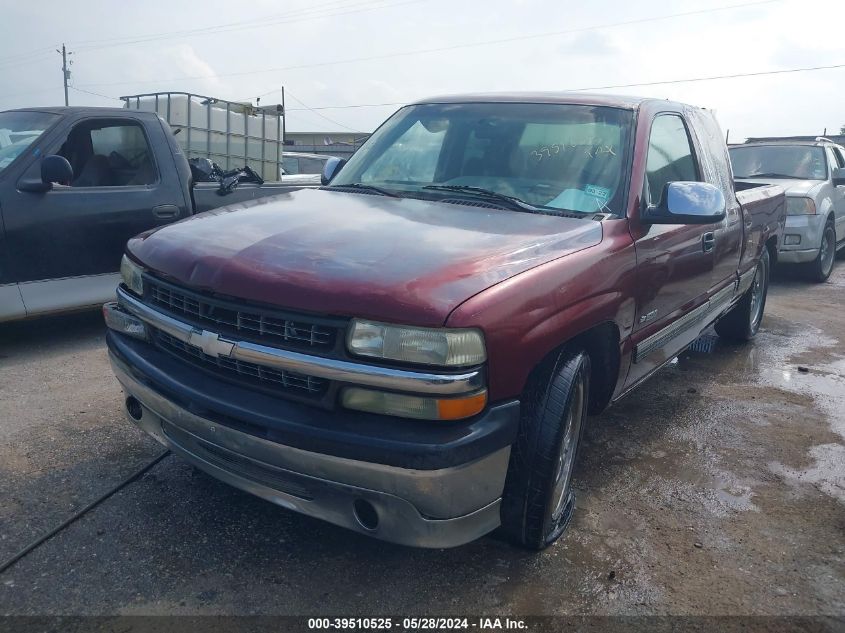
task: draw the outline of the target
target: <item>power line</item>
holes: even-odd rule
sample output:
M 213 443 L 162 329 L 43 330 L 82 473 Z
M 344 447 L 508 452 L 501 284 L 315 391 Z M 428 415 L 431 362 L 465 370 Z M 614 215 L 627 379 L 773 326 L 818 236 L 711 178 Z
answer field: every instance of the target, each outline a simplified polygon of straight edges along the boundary
M 703 77 L 675 79 L 669 80 L 647 82 L 609 85 L 564 89 L 560 92 L 586 92 L 596 90 L 600 90 L 635 87 L 697 82 L 773 75 L 826 70 L 845 68 L 845 63 L 830 65 L 809 67 L 740 73 Z M 405 105 L 414 100 L 409 101 L 382 103 L 341 105 L 337 106 L 319 106 L 307 109 L 314 111 L 337 109 L 346 109 L 395 106 Z M 299 110 L 292 107 L 292 111 Z
M 363 133 L 359 130 L 354 129 L 326 116 L 307 105 L 294 95 L 288 90 L 286 92 L 287 96 L 292 98 L 295 101 L 302 105 L 305 110 L 309 111 L 327 121 L 342 128 L 343 128 L 355 133 Z
M 122 102 L 122 100 L 118 98 L 91 91 L 86 90 L 75 87 L 77 86 L 70 85 L 68 87 L 73 90 L 77 92 L 83 93 L 108 99 L 116 101 Z
M 35 56 L 23 59 L 0 62 L 0 70 L 9 70 L 35 63 L 43 62 L 52 59 L 52 49 L 51 49 L 40 52 Z
M 350 64 L 362 62 L 440 52 L 534 39 L 544 38 L 619 27 L 725 11 L 781 2 L 784 0 L 758 0 L 739 4 L 684 12 L 598 25 L 508 37 L 477 42 L 464 43 L 441 47 L 422 49 L 331 61 L 301 64 L 257 70 L 220 73 L 208 75 L 188 76 L 139 82 L 107 82 L 84 84 L 91 87 L 100 86 L 132 85 L 216 78 L 240 76 Z
M 27 58 L 34 55 L 42 55 L 51 52 L 57 44 L 49 47 L 44 47 L 26 52 L 16 54 L 0 58 L 0 64 L 8 61 L 15 61 L 23 58 Z
M 845 63 L 837 64 L 766 71 L 759 71 L 702 77 L 673 79 L 669 80 L 573 88 L 561 90 L 561 92 L 585 92 L 595 90 L 600 90 L 697 82 L 775 75 L 838 69 L 845 68 Z M 323 110 L 369 108 L 374 107 L 392 107 L 403 106 L 415 100 L 410 99 L 406 101 L 340 105 L 294 108 L 287 108 L 288 111 L 311 111 L 315 113 Z M 73 86 L 68 86 L 74 90 L 118 101 L 118 98 L 89 91 Z M 2 96 L 6 98 L 53 91 L 51 88 Z M 278 89 L 264 93 L 258 96 L 265 96 L 278 90 Z M 250 100 L 247 98 L 242 101 Z M 294 97 L 297 101 L 302 102 Z
M 707 81 L 773 75 L 834 69 L 845 68 L 845 64 L 837 64 L 833 65 L 798 68 L 769 71 L 762 71 L 693 78 L 688 78 L 648 82 L 632 84 L 625 84 L 609 85 L 584 88 L 570 89 L 569 92 L 582 92 L 587 91 L 634 87 L 687 83 Z
M 146 36 L 137 39 L 104 44 L 97 46 L 83 46 L 75 49 L 80 52 L 88 52 L 108 48 L 201 35 L 207 35 L 274 26 L 362 12 L 390 8 L 420 2 L 424 0 L 406 0 L 399 2 L 389 2 L 385 4 L 385 0 L 365 0 L 344 6 L 340 6 L 327 9 L 314 8 L 304 9 L 286 14 L 287 19 L 265 20 L 255 25 L 254 21 L 224 24 L 211 27 Z
M 77 41 L 75 45 L 80 46 L 105 43 L 118 43 L 129 42 L 145 38 L 152 38 L 176 36 L 181 36 L 192 33 L 209 31 L 226 27 L 253 24 L 257 22 L 264 23 L 268 20 L 281 17 L 286 17 L 304 12 L 310 12 L 325 8 L 331 5 L 344 4 L 351 0 L 333 0 L 328 2 L 314 6 L 286 12 L 267 15 L 257 18 L 235 22 L 223 23 L 206 27 L 202 27 L 162 33 L 151 33 L 144 35 L 123 36 L 107 38 Z M 374 0 L 366 0 L 370 2 Z

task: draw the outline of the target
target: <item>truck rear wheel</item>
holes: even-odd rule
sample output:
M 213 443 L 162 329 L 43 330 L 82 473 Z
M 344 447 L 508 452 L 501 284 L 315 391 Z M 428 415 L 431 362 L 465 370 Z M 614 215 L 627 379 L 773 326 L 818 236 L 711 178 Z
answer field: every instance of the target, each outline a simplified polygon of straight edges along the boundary
M 813 281 L 822 282 L 826 281 L 829 277 L 833 269 L 836 256 L 836 238 L 834 226 L 833 222 L 828 222 L 823 230 L 819 253 L 815 260 L 808 264 L 808 272 L 810 277 Z
M 762 319 L 766 301 L 769 280 L 770 266 L 770 258 L 768 250 L 765 247 L 757 266 L 751 286 L 737 304 L 715 324 L 715 329 L 719 336 L 729 340 L 741 342 L 749 340 L 754 337 L 759 329 Z
M 533 550 L 540 550 L 550 545 L 563 533 L 572 516 L 574 505 L 571 481 L 583 432 L 589 396 L 590 358 L 583 350 L 564 350 L 554 361 L 538 371 L 526 390 L 519 433 L 513 448 L 502 502 L 501 517 L 503 533 L 515 544 Z

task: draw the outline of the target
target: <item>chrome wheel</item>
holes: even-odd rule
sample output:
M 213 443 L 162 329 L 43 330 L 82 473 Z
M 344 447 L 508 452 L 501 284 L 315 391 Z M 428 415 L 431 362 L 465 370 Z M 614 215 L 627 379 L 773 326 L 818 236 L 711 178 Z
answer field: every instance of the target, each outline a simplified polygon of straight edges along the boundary
M 761 261 L 757 267 L 751 289 L 750 306 L 749 314 L 750 316 L 750 329 L 752 333 L 756 332 L 762 318 L 765 293 L 767 278 L 766 280 L 767 270 Z
M 833 228 L 827 225 L 823 233 L 819 256 L 820 268 L 822 272 L 825 276 L 829 275 L 833 266 L 835 254 L 835 247 L 834 242 L 835 238 Z
M 559 520 L 564 509 L 568 498 L 569 485 L 574 468 L 577 449 L 584 415 L 585 391 L 585 381 L 582 373 L 573 387 L 573 391 L 566 417 L 553 483 L 552 496 L 553 510 L 551 516 L 554 522 Z

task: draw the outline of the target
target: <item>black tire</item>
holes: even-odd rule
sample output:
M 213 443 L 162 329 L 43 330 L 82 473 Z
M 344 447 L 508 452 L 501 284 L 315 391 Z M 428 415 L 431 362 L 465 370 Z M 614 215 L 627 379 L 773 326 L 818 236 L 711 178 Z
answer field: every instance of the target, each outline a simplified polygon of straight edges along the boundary
M 750 287 L 745 294 L 733 308 L 715 324 L 715 329 L 719 336 L 728 340 L 739 342 L 747 341 L 754 337 L 759 329 L 765 307 L 770 274 L 770 258 L 768 249 L 764 248 Z
M 590 357 L 582 350 L 566 350 L 539 368 L 532 377 L 526 389 L 518 438 L 513 447 L 502 500 L 501 517 L 503 534 L 514 544 L 532 550 L 540 550 L 552 544 L 563 533 L 571 518 L 574 507 L 571 479 L 583 433 L 589 399 Z
M 818 282 L 823 282 L 827 280 L 832 272 L 836 255 L 836 239 L 835 230 L 833 222 L 828 222 L 824 228 L 821 241 L 819 253 L 815 260 L 808 264 L 808 274 L 811 280 Z

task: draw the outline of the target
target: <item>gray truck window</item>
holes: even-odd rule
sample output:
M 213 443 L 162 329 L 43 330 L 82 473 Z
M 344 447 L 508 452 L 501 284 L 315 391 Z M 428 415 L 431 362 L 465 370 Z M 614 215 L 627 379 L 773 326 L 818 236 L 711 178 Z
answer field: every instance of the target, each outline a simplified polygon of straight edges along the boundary
M 837 166 L 837 167 L 841 168 L 845 167 L 845 156 L 842 151 L 842 150 L 836 147 L 832 148 L 833 153 Z
M 154 184 L 158 179 L 150 148 L 143 130 L 140 125 L 131 122 L 83 121 L 72 128 L 58 152 L 70 162 L 74 172 L 73 187 L 138 186 Z
M 59 116 L 42 112 L 9 111 L 0 113 L 0 172 L 7 168 L 13 161 L 30 147 Z
M 778 179 L 825 180 L 828 174 L 827 163 L 824 148 L 820 146 L 792 144 L 778 145 L 752 145 L 736 146 L 729 149 L 735 177 L 739 179 L 768 178 Z
M 665 187 L 668 183 L 682 181 L 700 181 L 700 175 L 689 135 L 683 119 L 676 115 L 660 115 L 653 121 L 649 142 L 646 175 L 650 205 L 658 203 Z

